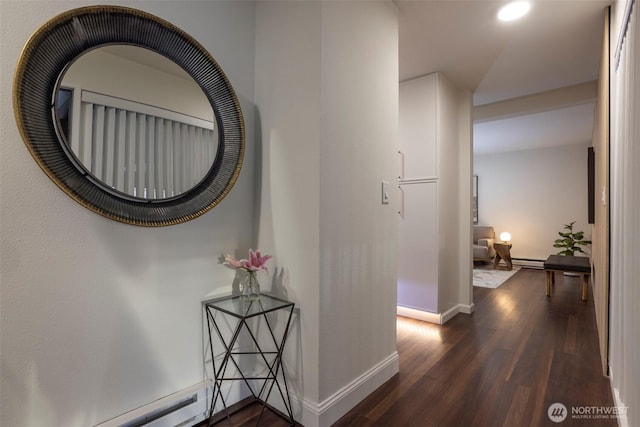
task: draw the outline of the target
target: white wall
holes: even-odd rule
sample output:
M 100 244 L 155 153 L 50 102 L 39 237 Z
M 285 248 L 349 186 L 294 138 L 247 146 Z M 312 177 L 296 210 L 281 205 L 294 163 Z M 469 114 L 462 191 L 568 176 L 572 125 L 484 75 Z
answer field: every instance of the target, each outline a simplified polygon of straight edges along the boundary
M 76 60 L 66 72 L 62 81 L 61 85 L 77 88 L 149 105 L 184 114 L 210 121 L 214 121 L 212 108 L 203 92 L 197 84 L 186 72 L 172 73 L 122 57 L 99 48 L 86 53 Z M 155 54 L 159 63 L 171 61 L 159 54 Z M 145 51 L 145 49 L 135 46 L 127 46 L 130 53 L 132 50 Z
M 460 98 L 460 106 L 458 114 L 459 130 L 459 186 L 458 191 L 460 211 L 459 242 L 459 271 L 457 300 L 459 304 L 468 306 L 471 313 L 473 310 L 473 290 L 472 279 L 473 257 L 472 248 L 468 243 L 472 238 L 472 188 L 473 166 L 473 124 L 472 120 L 473 96 L 470 91 L 461 91 Z
M 565 224 L 576 220 L 574 231 L 582 230 L 589 234 L 591 228 L 587 223 L 587 143 L 583 144 L 550 148 L 479 155 L 474 157 L 474 172 L 479 178 L 478 200 L 479 212 L 479 224 L 494 225 L 497 239 L 502 231 L 509 231 L 512 235 L 512 257 L 539 259 L 544 260 L 551 254 L 557 253 L 558 249 L 553 247 L 553 243 Z
M 439 234 L 438 238 L 439 264 L 438 270 L 439 278 L 438 313 L 445 313 L 457 307 L 465 311 L 471 310 L 472 299 L 470 293 L 472 287 L 471 278 L 471 246 L 467 238 L 470 234 L 471 214 L 470 204 L 471 162 L 471 93 L 458 88 L 442 75 L 440 79 L 441 84 L 438 88 L 439 107 L 438 112 L 438 134 L 439 144 L 437 153 L 439 161 L 438 176 L 438 222 Z
M 396 6 L 390 2 L 324 2 L 322 8 L 322 114 L 320 172 L 321 176 L 320 199 L 321 272 L 320 399 L 327 399 L 379 363 L 395 354 L 396 342 L 395 335 L 397 290 L 396 251 L 397 231 L 397 199 L 386 205 L 381 204 L 381 181 L 387 181 L 395 187 L 397 175 L 398 125 L 398 27 Z
M 0 312 L 2 358 L 1 363 L 2 398 L 0 402 L 1 426 L 91 426 L 203 380 L 200 300 L 208 293 L 227 290 L 233 279 L 233 272 L 216 264 L 219 253 L 249 248 L 253 243 L 254 175 L 254 8 L 249 2 L 122 1 L 117 3 L 149 11 L 187 31 L 208 49 L 221 65 L 236 90 L 244 112 L 247 131 L 247 154 L 240 178 L 227 198 L 208 214 L 187 223 L 164 228 L 140 228 L 108 220 L 84 208 L 60 191 L 39 169 L 22 142 L 11 110 L 12 78 L 21 49 L 30 35 L 50 18 L 67 9 L 89 4 L 83 1 L 1 1 L 0 6 L 1 61 L 0 66 L 0 142 L 1 299 Z
M 257 2 L 256 4 L 256 103 L 258 107 L 262 162 L 259 233 L 260 246 L 275 253 L 278 263 L 287 267 L 284 282 L 289 285 L 288 294 L 300 307 L 300 333 L 288 342 L 302 354 L 302 377 L 294 380 L 294 388 L 302 391 L 301 422 L 308 427 L 329 425 L 397 369 L 395 346 L 395 313 L 396 285 L 395 248 L 396 234 L 395 205 L 381 205 L 381 181 L 395 182 L 395 153 L 397 149 L 398 68 L 396 8 L 391 2 Z
M 256 6 L 256 77 L 255 98 L 258 105 L 257 138 L 262 167 L 261 180 L 257 188 L 260 193 L 258 238 L 260 248 L 275 255 L 275 263 L 286 266 L 284 277 L 288 285 L 288 296 L 300 309 L 300 330 L 289 340 L 287 349 L 301 352 L 287 358 L 287 363 L 298 358 L 302 360 L 302 377 L 293 377 L 293 386 L 298 395 L 311 402 L 319 401 L 319 337 L 320 307 L 318 303 L 320 292 L 320 210 L 319 205 L 320 169 L 320 2 L 258 2 Z M 295 409 L 298 416 L 301 410 L 299 406 Z
M 640 128 L 638 121 L 640 102 L 640 81 L 638 70 L 640 55 L 640 23 L 639 2 L 635 0 L 628 30 L 623 34 L 623 16 L 631 1 L 619 0 L 614 4 L 611 31 L 611 64 L 610 167 L 611 182 L 610 199 L 610 248 L 610 286 L 609 315 L 610 323 L 609 338 L 611 383 L 617 404 L 628 408 L 628 417 L 619 424 L 623 427 L 640 425 L 640 365 L 640 337 L 637 332 L 640 319 L 638 308 L 640 304 L 638 249 L 640 245 L 640 197 L 638 191 L 640 184 L 640 173 L 638 173 Z M 619 67 L 615 57 L 619 40 L 624 34 L 624 44 Z

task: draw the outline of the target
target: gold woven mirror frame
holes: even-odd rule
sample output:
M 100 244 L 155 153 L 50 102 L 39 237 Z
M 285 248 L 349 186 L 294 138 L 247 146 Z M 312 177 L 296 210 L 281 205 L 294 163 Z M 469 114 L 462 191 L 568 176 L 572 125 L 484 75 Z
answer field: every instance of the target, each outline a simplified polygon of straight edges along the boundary
M 207 212 L 219 203 L 229 192 L 238 178 L 244 157 L 245 135 L 243 116 L 235 93 L 225 74 L 213 58 L 198 42 L 183 31 L 166 21 L 145 12 L 130 8 L 115 6 L 89 6 L 68 11 L 53 18 L 34 33 L 25 45 L 17 66 L 13 88 L 13 105 L 17 124 L 25 144 L 40 167 L 58 187 L 83 206 L 105 217 L 128 224 L 143 226 L 163 226 L 176 224 L 191 220 Z M 113 190 L 92 175 L 77 161 L 59 137 L 53 110 L 55 97 L 63 74 L 74 60 L 88 50 L 111 44 L 127 44 L 147 48 L 167 57 L 184 69 L 198 84 L 211 104 L 219 136 L 219 147 L 217 155 L 208 173 L 197 185 L 179 196 L 156 200 L 137 199 Z

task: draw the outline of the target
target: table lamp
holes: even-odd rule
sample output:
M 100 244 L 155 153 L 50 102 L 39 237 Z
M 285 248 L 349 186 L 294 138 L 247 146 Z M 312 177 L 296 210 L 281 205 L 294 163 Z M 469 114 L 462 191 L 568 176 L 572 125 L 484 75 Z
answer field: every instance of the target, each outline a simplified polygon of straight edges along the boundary
M 512 236 L 511 235 L 510 233 L 505 231 L 500 234 L 500 239 L 501 239 L 503 243 L 509 243 L 509 240 L 510 242 Z

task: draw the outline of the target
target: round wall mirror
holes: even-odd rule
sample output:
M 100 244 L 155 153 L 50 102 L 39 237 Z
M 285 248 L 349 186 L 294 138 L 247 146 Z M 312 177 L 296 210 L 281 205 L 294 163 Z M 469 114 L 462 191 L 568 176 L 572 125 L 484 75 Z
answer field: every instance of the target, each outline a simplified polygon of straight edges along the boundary
M 217 154 L 218 142 L 212 107 L 196 82 L 181 68 L 160 54 L 141 47 L 128 45 L 110 45 L 84 52 L 66 70 L 57 89 L 54 112 L 59 139 L 65 144 L 70 156 L 87 172 L 104 185 L 105 189 L 120 192 L 122 196 L 150 200 L 171 198 L 185 193 L 202 181 L 213 164 Z
M 210 54 L 195 40 L 173 25 L 145 12 L 129 8 L 113 6 L 91 6 L 65 12 L 49 21 L 30 38 L 19 61 L 14 82 L 14 107 L 17 123 L 27 147 L 44 172 L 66 193 L 84 206 L 108 218 L 135 225 L 156 226 L 176 224 L 195 218 L 211 209 L 225 197 L 238 177 L 244 153 L 244 122 L 237 98 L 227 78 Z

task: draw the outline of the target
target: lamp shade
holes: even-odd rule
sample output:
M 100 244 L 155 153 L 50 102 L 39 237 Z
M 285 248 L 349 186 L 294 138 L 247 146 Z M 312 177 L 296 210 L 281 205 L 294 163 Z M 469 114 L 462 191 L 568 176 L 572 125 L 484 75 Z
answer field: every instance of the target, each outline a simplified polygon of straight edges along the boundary
M 531 7 L 530 1 L 520 0 L 515 0 L 507 3 L 500 9 L 497 16 L 502 21 L 512 21 L 517 19 L 527 14 Z
M 511 235 L 510 233 L 505 231 L 500 234 L 500 239 L 504 242 L 508 242 L 510 241 L 512 236 Z

